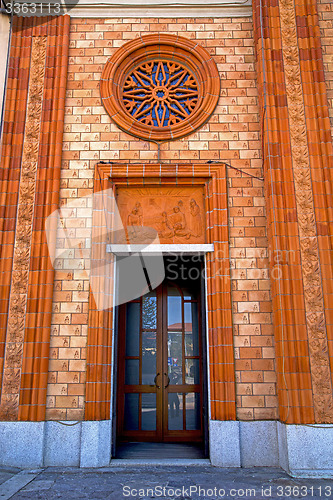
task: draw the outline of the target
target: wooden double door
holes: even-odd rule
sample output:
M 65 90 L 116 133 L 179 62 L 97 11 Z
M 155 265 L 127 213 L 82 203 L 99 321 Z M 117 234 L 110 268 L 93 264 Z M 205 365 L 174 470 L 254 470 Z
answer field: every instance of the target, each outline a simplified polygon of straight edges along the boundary
M 200 292 L 194 287 L 185 287 L 173 282 L 165 282 L 156 289 L 139 299 L 123 305 L 119 311 L 118 359 L 119 365 L 118 369 L 117 426 L 118 441 L 190 442 L 203 440 L 203 390 L 202 375 L 203 369 L 201 327 Z

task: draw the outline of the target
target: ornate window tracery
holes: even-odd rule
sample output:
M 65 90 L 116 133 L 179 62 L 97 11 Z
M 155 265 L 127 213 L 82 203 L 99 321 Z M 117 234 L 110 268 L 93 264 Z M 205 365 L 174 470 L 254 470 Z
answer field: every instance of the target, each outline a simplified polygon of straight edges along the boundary
M 125 82 L 123 92 L 123 99 L 125 107 L 134 118 L 139 121 L 148 125 L 160 127 L 177 124 L 185 119 L 194 111 L 198 102 L 198 85 L 193 75 L 190 71 L 179 63 L 171 61 L 151 61 L 140 65 L 128 76 Z
M 102 75 L 101 86 L 101 94 L 104 106 L 117 125 L 122 129 L 140 138 L 157 141 L 176 139 L 191 133 L 205 122 L 212 113 L 218 101 L 220 90 L 220 81 L 216 65 L 205 49 L 190 40 L 172 35 L 149 35 L 140 39 L 129 42 L 119 49 L 111 59 L 107 62 Z

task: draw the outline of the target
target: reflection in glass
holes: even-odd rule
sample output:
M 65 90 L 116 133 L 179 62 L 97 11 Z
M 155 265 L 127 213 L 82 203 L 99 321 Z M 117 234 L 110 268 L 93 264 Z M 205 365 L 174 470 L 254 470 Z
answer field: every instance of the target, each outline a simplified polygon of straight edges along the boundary
M 186 373 L 185 378 L 185 383 L 188 384 L 199 384 L 200 382 L 200 370 L 199 359 L 186 359 L 185 362 L 185 369 Z
M 170 379 L 170 385 L 182 384 L 182 332 L 168 332 L 168 371 Z
M 187 393 L 186 396 L 186 430 L 200 430 L 201 426 L 200 417 L 200 393 Z
M 125 384 L 128 385 L 138 385 L 139 383 L 139 360 L 135 360 L 131 359 L 125 361 Z
M 156 292 L 151 292 L 145 295 L 142 299 L 142 329 L 156 329 L 157 319 L 157 305 Z
M 125 393 L 124 422 L 124 430 L 139 430 L 139 394 L 131 393 Z
M 182 289 L 184 300 L 192 300 L 196 297 L 193 296 L 193 292 L 191 290 L 184 288 L 182 288 Z
M 199 356 L 199 345 L 198 322 L 198 307 L 197 303 L 194 302 L 190 303 L 184 303 L 185 340 L 185 356 Z
M 142 334 L 142 384 L 146 384 L 150 385 L 154 384 L 154 379 L 156 375 L 156 332 L 147 332 L 143 331 Z
M 169 365 L 168 370 L 168 374 L 170 381 L 169 385 L 180 385 L 183 383 L 182 378 L 182 367 L 170 367 Z
M 132 302 L 127 304 L 126 311 L 126 356 L 139 356 L 139 343 L 140 321 L 140 303 L 136 302 Z
M 182 329 L 182 300 L 177 289 L 174 287 L 168 287 L 168 302 L 167 307 L 168 315 L 167 313 L 168 319 L 168 328 L 177 329 Z
M 156 394 L 147 393 L 142 395 L 141 422 L 141 426 L 142 430 L 156 430 Z
M 179 393 L 168 393 L 168 430 L 183 430 L 183 394 Z

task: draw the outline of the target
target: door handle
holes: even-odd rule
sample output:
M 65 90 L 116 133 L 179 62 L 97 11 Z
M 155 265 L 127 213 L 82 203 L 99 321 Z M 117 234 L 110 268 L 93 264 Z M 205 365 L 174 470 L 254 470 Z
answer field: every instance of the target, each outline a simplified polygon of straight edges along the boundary
M 165 389 L 169 386 L 170 382 L 170 378 L 167 373 L 164 373 L 164 375 L 168 377 L 168 381 L 166 386 L 164 387 Z
M 157 378 L 160 374 L 161 373 L 157 373 L 154 379 L 154 385 L 151 385 L 151 387 L 155 387 L 156 385 L 156 388 L 160 388 L 159 384 L 158 386 L 157 383 Z

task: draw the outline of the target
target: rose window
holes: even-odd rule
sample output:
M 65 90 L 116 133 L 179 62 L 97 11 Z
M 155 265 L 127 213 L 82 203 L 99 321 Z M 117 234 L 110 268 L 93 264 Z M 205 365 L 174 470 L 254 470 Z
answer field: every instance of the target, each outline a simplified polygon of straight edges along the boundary
M 138 121 L 147 125 L 158 127 L 164 127 L 168 125 L 174 125 L 186 119 L 195 109 L 198 103 L 198 85 L 194 77 L 187 68 L 178 63 L 171 61 L 151 61 L 143 64 L 134 69 L 132 73 L 128 76 L 124 84 L 123 95 L 123 100 L 125 107 L 131 115 Z
M 101 79 L 101 95 L 104 106 L 115 123 L 123 130 L 131 134 L 144 139 L 158 141 L 172 140 L 192 133 L 209 119 L 218 101 L 220 90 L 220 80 L 216 65 L 205 49 L 191 40 L 171 35 L 149 35 L 129 42 L 123 45 L 106 64 Z

